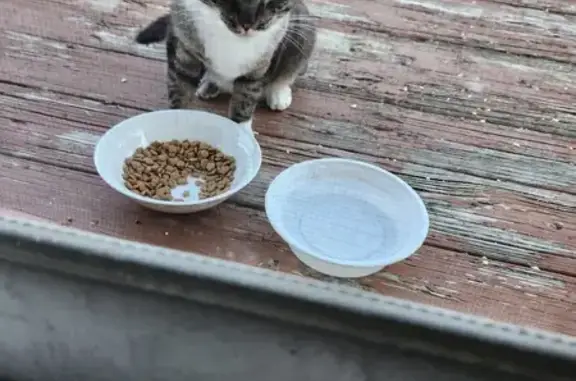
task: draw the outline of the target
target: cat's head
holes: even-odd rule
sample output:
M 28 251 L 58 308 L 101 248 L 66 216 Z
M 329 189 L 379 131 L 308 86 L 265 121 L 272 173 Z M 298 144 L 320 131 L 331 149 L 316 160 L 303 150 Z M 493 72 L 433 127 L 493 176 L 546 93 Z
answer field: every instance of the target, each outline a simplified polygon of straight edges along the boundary
M 263 31 L 267 29 L 291 11 L 294 4 L 294 0 L 201 0 L 209 5 L 216 8 L 219 12 L 222 20 L 231 31 L 237 34 L 242 35 L 257 31 Z

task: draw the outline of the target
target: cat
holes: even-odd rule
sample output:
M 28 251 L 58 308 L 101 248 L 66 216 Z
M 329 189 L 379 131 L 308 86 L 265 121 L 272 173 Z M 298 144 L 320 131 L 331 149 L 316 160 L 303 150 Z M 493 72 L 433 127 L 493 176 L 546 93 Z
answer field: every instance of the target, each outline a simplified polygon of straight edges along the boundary
M 238 123 L 251 127 L 254 112 L 260 100 L 265 100 L 270 109 L 280 111 L 288 108 L 292 101 L 292 86 L 297 77 L 305 73 L 316 42 L 316 30 L 307 7 L 302 0 L 172 0 L 170 13 L 160 17 L 141 30 L 136 37 L 136 43 L 149 44 L 166 40 L 166 50 L 168 66 L 168 93 L 171 108 L 184 108 L 195 90 L 195 96 L 204 100 L 215 98 L 222 93 L 230 93 L 229 118 Z

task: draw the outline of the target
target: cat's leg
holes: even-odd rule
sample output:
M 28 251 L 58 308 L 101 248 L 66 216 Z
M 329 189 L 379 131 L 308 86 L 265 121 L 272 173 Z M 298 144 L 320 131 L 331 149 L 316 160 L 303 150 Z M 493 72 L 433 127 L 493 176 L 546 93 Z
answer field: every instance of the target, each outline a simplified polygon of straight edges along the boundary
M 278 78 L 266 87 L 265 92 L 266 102 L 271 110 L 282 111 L 288 108 L 292 102 L 292 86 L 298 74 L 292 74 Z
M 185 108 L 190 102 L 190 93 L 191 89 L 189 87 L 181 77 L 173 70 L 168 69 L 168 74 L 167 82 L 168 92 L 168 96 L 170 104 L 170 109 L 178 109 Z
M 292 104 L 292 86 L 299 75 L 303 75 L 308 70 L 308 62 L 314 47 L 316 39 L 316 34 L 314 26 L 304 22 L 297 22 L 292 24 L 288 29 L 283 41 L 275 52 L 274 61 L 275 63 L 274 70 L 269 73 L 269 83 L 266 88 L 265 95 L 266 101 L 270 109 L 280 111 L 287 109 Z M 306 17 L 307 12 L 303 11 Z
M 265 96 L 267 104 L 271 110 L 280 111 L 286 110 L 292 104 L 292 87 L 297 77 L 304 74 L 308 68 L 308 58 L 303 53 L 300 47 L 292 46 L 296 43 L 283 44 L 281 49 L 277 52 L 278 56 L 277 60 L 278 64 L 272 77 L 270 82 L 265 89 Z
M 277 111 L 282 111 L 286 109 L 291 105 L 292 101 L 292 91 L 291 87 L 292 83 L 284 82 L 276 82 L 269 85 L 266 90 L 266 101 L 270 109 Z
M 229 115 L 230 119 L 246 127 L 251 128 L 253 115 L 259 101 L 263 95 L 264 85 L 263 80 L 260 78 L 241 77 L 234 81 L 234 86 L 230 102 Z
M 168 63 L 167 76 L 168 95 L 170 103 L 170 108 L 175 109 L 186 108 L 191 104 L 193 97 L 194 89 L 199 83 L 205 71 L 204 66 L 200 60 L 195 56 L 186 51 L 177 41 L 173 35 L 169 35 L 166 42 L 167 58 Z

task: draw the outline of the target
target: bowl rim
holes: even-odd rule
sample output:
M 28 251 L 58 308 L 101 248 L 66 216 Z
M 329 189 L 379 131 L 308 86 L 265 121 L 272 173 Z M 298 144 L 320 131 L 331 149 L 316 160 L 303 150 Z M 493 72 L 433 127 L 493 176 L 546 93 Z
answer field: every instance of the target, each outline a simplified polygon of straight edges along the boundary
M 199 206 L 227 199 L 240 191 L 253 181 L 260 171 L 262 163 L 262 153 L 261 148 L 252 130 L 241 126 L 235 122 L 218 114 L 202 110 L 188 109 L 163 109 L 138 114 L 122 120 L 111 127 L 101 136 L 96 144 L 93 155 L 93 161 L 99 176 L 112 188 L 122 194 L 135 200 L 156 205 L 184 207 L 189 206 Z M 246 179 L 227 191 L 212 197 L 199 200 L 181 201 L 174 201 L 158 200 L 151 198 L 142 196 L 124 187 L 119 187 L 111 183 L 103 173 L 98 163 L 98 157 L 102 157 L 103 153 L 101 144 L 107 136 L 111 135 L 113 130 L 130 120 L 139 119 L 143 119 L 152 114 L 168 114 L 171 113 L 189 113 L 198 115 L 202 114 L 205 116 L 226 121 L 230 124 L 235 124 L 237 128 L 241 129 L 241 134 L 247 135 L 254 144 L 256 153 L 258 158 L 257 164 L 253 172 L 252 176 L 248 176 Z
M 299 251 L 307 254 L 320 260 L 333 264 L 352 267 L 368 267 L 385 266 L 402 261 L 415 253 L 424 243 L 428 235 L 430 223 L 427 209 L 424 202 L 418 193 L 409 185 L 404 180 L 390 172 L 376 165 L 358 160 L 342 158 L 321 158 L 304 161 L 293 165 L 287 168 L 278 174 L 269 185 L 265 197 L 265 210 L 269 221 L 276 233 L 290 246 Z M 271 191 L 280 178 L 289 176 L 295 171 L 307 167 L 314 166 L 325 163 L 334 164 L 350 164 L 367 169 L 373 170 L 378 172 L 382 175 L 390 178 L 399 184 L 411 197 L 417 205 L 424 223 L 419 228 L 418 234 L 411 245 L 407 246 L 403 246 L 391 256 L 387 256 L 383 258 L 364 260 L 339 259 L 326 256 L 320 253 L 304 249 L 298 241 L 290 239 L 290 235 L 287 230 L 282 228 L 280 222 L 270 217 L 269 211 L 272 206 Z M 398 255 L 401 251 L 406 253 Z

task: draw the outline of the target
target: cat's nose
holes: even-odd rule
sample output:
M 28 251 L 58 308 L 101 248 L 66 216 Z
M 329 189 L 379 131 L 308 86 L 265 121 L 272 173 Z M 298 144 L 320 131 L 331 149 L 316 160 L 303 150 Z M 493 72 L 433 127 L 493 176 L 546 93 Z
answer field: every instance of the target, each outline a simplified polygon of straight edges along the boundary
M 238 14 L 237 19 L 240 25 L 243 29 L 247 31 L 252 27 L 256 20 L 257 15 L 256 14 L 256 9 L 253 7 L 248 6 L 242 9 L 241 9 L 239 13 Z

